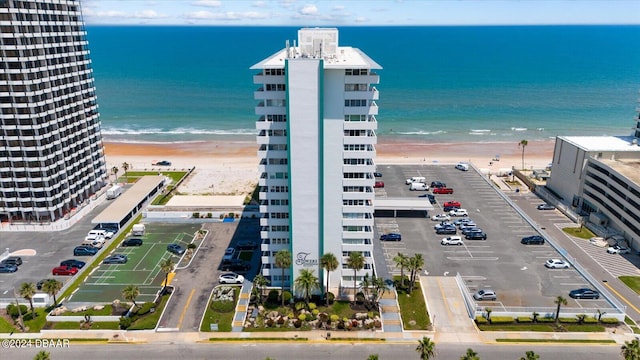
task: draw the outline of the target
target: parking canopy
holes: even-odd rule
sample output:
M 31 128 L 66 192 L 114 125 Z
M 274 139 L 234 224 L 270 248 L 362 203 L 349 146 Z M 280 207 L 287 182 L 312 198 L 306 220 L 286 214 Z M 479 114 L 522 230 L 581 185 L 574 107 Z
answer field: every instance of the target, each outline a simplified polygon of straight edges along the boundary
M 374 206 L 376 214 L 391 212 L 393 212 L 393 216 L 397 216 L 399 210 L 404 213 L 416 213 L 427 212 L 434 209 L 427 198 L 422 198 L 418 197 L 414 198 L 409 198 L 404 197 L 400 198 L 375 198 Z

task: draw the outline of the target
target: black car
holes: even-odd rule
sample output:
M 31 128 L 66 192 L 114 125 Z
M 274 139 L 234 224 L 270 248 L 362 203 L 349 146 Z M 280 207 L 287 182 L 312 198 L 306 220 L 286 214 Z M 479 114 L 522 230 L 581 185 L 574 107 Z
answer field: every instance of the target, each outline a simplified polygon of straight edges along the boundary
M 390 233 L 388 234 L 384 234 L 380 236 L 380 240 L 383 241 L 401 241 L 402 239 L 402 238 L 400 233 Z
M 480 228 L 476 227 L 465 227 L 467 228 L 463 228 L 461 231 L 462 234 L 465 235 L 472 233 L 482 232 L 484 231 Z
M 123 241 L 121 246 L 124 247 L 135 246 L 139 246 L 143 245 L 143 240 L 140 238 L 130 238 Z
M 43 279 L 37 282 L 36 285 L 37 290 L 42 290 L 43 285 L 48 281 L 52 280 L 56 280 L 55 279 L 49 278 L 45 279 Z
M 240 241 L 238 242 L 236 247 L 240 250 L 253 250 L 257 248 L 258 247 L 256 242 L 255 241 L 245 240 L 244 241 Z
M 74 259 L 71 259 L 63 261 L 60 264 L 60 266 L 64 266 L 73 267 L 79 269 L 83 268 L 86 264 L 84 261 L 82 261 Z
M 172 244 L 167 245 L 167 251 L 177 255 L 181 255 L 184 254 L 185 250 L 185 248 L 180 245 L 174 243 Z
M 14 265 L 8 264 L 0 264 L 0 273 L 12 273 L 17 271 L 18 269 L 18 267 Z
M 163 161 L 159 161 L 152 164 L 152 165 L 165 166 L 170 166 L 171 164 L 171 162 L 166 160 L 161 160 Z
M 86 245 L 82 245 L 74 248 L 73 252 L 74 256 L 92 256 L 96 254 L 99 250 L 100 249 L 90 246 Z
M 423 194 L 418 196 L 419 197 L 424 197 L 428 198 L 428 199 L 431 204 L 435 204 L 436 203 L 436 199 L 434 195 L 430 194 Z
M 457 232 L 457 228 L 454 226 L 445 226 L 440 228 L 439 227 L 436 231 L 436 234 L 442 234 L 455 235 Z
M 1 261 L 0 264 L 7 265 L 12 265 L 17 267 L 21 265 L 23 262 L 21 258 L 17 256 L 11 256 Z
M 237 259 L 230 259 L 228 260 L 224 260 L 222 261 L 220 269 L 224 271 L 228 271 L 243 272 L 247 271 L 251 268 L 250 263 L 247 262 L 243 260 Z
M 582 289 L 578 289 L 570 291 L 569 294 L 570 297 L 576 299 L 599 299 L 600 295 L 598 291 L 592 289 L 586 288 L 580 288 Z
M 447 187 L 446 184 L 440 181 L 432 181 L 430 185 L 431 188 L 442 188 Z
M 471 232 L 465 235 L 465 239 L 472 240 L 486 240 L 487 236 L 486 233 L 482 232 Z
M 546 242 L 545 241 L 543 237 L 539 235 L 531 235 L 533 236 L 528 236 L 521 239 L 521 244 L 530 245 L 542 245 Z
M 374 173 L 374 177 L 379 178 L 383 176 L 381 172 L 374 172 L 373 175 Z

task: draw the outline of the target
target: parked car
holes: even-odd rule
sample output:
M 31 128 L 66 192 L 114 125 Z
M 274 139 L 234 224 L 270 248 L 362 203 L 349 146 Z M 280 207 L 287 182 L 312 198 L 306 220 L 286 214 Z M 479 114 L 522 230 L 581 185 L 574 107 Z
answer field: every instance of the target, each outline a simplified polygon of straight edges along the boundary
M 425 183 L 426 183 L 426 179 L 425 177 L 417 176 L 416 177 L 412 177 L 406 180 L 405 182 L 408 186 L 409 185 L 414 182 Z
M 17 271 L 18 269 L 18 267 L 14 265 L 6 264 L 0 264 L 0 273 L 13 273 Z
M 463 222 L 459 223 L 458 227 L 462 230 L 466 228 L 473 228 L 477 227 L 477 224 L 473 221 L 466 221 L 468 222 Z
M 473 296 L 475 300 L 479 301 L 486 300 L 496 300 L 497 296 L 494 290 L 484 289 L 477 291 Z
M 256 242 L 254 241 L 248 240 L 245 240 L 238 242 L 237 246 L 239 250 L 253 250 L 257 248 L 258 246 Z
M 114 232 L 110 231 L 106 229 L 96 229 L 89 231 L 89 232 L 86 238 L 87 239 L 94 239 L 94 240 L 100 237 L 104 237 L 106 239 L 110 239 L 114 236 Z
M 69 260 L 62 261 L 60 264 L 60 266 L 64 266 L 73 267 L 79 269 L 81 269 L 87 264 L 83 261 L 82 261 L 74 259 L 67 259 Z
M 443 221 L 450 220 L 450 216 L 446 214 L 442 213 L 443 214 L 439 214 L 431 216 L 431 220 L 434 221 Z
M 225 251 L 222 259 L 224 260 L 229 259 L 229 260 L 232 259 L 236 251 L 235 248 L 232 247 L 228 247 Z
M 630 254 L 631 252 L 631 250 L 629 248 L 616 244 L 607 248 L 607 253 L 612 254 Z
M 245 279 L 243 275 L 238 274 L 234 273 L 224 273 L 219 275 L 219 283 L 224 284 L 241 284 L 243 283 Z
M 460 246 L 463 245 L 463 241 L 461 237 L 459 236 L 448 236 L 450 237 L 446 237 L 441 240 L 441 245 L 456 245 Z
M 383 241 L 401 241 L 402 239 L 401 234 L 399 233 L 387 233 L 389 234 L 384 234 L 380 236 L 380 240 Z
M 432 181 L 430 185 L 431 188 L 439 188 L 446 187 L 446 184 L 440 181 Z
M 251 267 L 250 263 L 240 259 L 223 259 L 220 266 L 221 270 L 226 271 L 244 272 L 248 271 Z
M 477 227 L 467 227 L 460 230 L 463 235 L 467 235 L 471 233 L 478 232 L 483 232 L 483 230 L 481 228 Z
M 442 188 L 433 188 L 432 192 L 434 193 L 432 194 L 453 194 L 453 192 L 454 192 L 452 188 L 440 187 Z
M 455 224 L 453 225 L 460 226 L 461 224 L 465 224 L 473 222 L 473 220 L 472 219 L 468 217 L 466 217 L 457 219 L 453 222 Z
M 18 267 L 23 264 L 21 257 L 15 256 L 11 256 L 1 261 L 0 264 L 7 265 L 12 265 Z
M 576 289 L 569 292 L 569 296 L 572 298 L 577 299 L 599 299 L 600 295 L 598 291 L 592 289 L 586 288 L 582 288 L 580 289 Z
M 379 177 L 383 177 L 383 174 L 380 172 L 374 172 L 373 175 L 374 173 L 374 177 L 379 178 Z
M 431 204 L 435 204 L 436 203 L 436 199 L 434 195 L 430 194 L 422 194 L 417 197 L 424 197 L 428 198 L 428 199 Z
M 607 241 L 604 238 L 600 237 L 594 237 L 590 238 L 590 244 L 594 245 L 595 246 L 604 248 L 605 247 L 609 247 L 609 245 Z
M 173 243 L 168 245 L 167 246 L 167 251 L 168 251 L 176 255 L 181 255 L 185 253 L 185 248 L 178 244 Z
M 449 215 L 452 216 L 460 217 L 463 216 L 468 216 L 468 213 L 466 209 L 454 209 L 450 211 L 449 210 Z
M 550 259 L 545 262 L 545 267 L 552 269 L 566 269 L 570 268 L 570 264 L 565 261 L 560 259 Z
M 456 170 L 457 169 L 463 171 L 468 171 L 469 169 L 469 165 L 468 163 L 460 162 L 455 165 Z
M 52 278 L 47 278 L 45 279 L 39 280 L 36 284 L 37 291 L 38 290 L 42 290 L 43 286 L 46 282 L 52 280 L 56 280 Z
M 436 230 L 436 234 L 440 234 L 453 235 L 457 234 L 457 230 L 454 225 L 450 227 L 443 227 Z
M 164 160 L 160 160 L 162 161 L 158 161 L 151 164 L 153 165 L 160 166 L 171 166 L 172 163 L 170 161 Z
M 75 275 L 78 271 L 78 269 L 76 268 L 71 267 L 67 266 L 59 266 L 52 269 L 52 274 L 55 275 Z
M 127 255 L 121 254 L 114 254 L 104 259 L 102 263 L 105 264 L 123 264 L 127 263 L 128 259 Z
M 465 235 L 465 239 L 472 240 L 486 240 L 487 238 L 487 234 L 481 231 L 477 231 L 479 232 L 470 232 Z
M 444 227 L 448 227 L 455 228 L 455 225 L 449 221 L 447 220 L 445 221 L 443 221 L 435 225 L 434 226 L 434 230 L 437 230 Z
M 384 186 L 384 181 L 375 181 L 374 186 L 374 188 L 384 188 L 385 184 Z
M 123 247 L 135 246 L 139 246 L 143 245 L 143 239 L 139 238 L 128 238 L 123 241 L 121 245 Z
M 81 245 L 74 248 L 73 253 L 74 256 L 92 256 L 96 254 L 99 250 L 98 248 L 90 246 L 91 245 Z
M 457 201 L 446 201 L 448 202 L 444 202 L 443 206 L 446 207 L 457 208 L 461 208 L 461 203 Z
M 555 206 L 549 204 L 543 203 L 545 204 L 539 204 L 537 207 L 538 210 L 555 210 Z
M 542 245 L 546 242 L 545 241 L 543 237 L 539 235 L 531 235 L 533 236 L 528 236 L 521 239 L 521 244 L 528 245 Z

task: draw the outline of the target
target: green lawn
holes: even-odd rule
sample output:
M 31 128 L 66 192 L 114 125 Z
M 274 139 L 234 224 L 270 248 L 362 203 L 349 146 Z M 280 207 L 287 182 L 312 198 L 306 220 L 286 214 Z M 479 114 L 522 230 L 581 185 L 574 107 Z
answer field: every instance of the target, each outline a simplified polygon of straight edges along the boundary
M 132 324 L 127 330 L 151 330 L 156 328 L 158 322 L 163 310 L 167 303 L 170 297 L 169 295 L 163 295 L 159 306 L 155 308 L 154 312 L 150 312 L 138 318 L 134 315 L 134 320 Z
M 13 332 L 17 330 L 14 326 L 5 319 L 4 318 L 0 318 L 0 333 L 9 333 Z
M 640 276 L 620 276 L 619 279 L 626 285 L 637 293 L 640 294 Z
M 47 328 L 55 330 L 78 330 L 80 327 L 79 322 L 74 322 L 68 321 L 70 322 L 51 322 L 47 323 Z M 119 322 L 92 322 L 90 330 L 119 330 Z
M 591 239 L 589 238 L 596 236 L 590 230 L 583 226 L 581 231 L 580 227 L 567 227 L 563 228 L 563 231 L 568 234 L 572 236 L 584 239 Z
M 220 312 L 216 311 L 211 308 L 211 303 L 210 301 L 205 312 L 200 331 L 207 332 L 211 332 L 211 324 L 218 324 L 218 332 L 229 332 L 232 330 L 232 326 L 233 318 L 235 314 L 235 306 L 236 306 L 240 290 L 237 286 L 234 290 L 235 294 L 236 304 L 234 304 L 233 310 L 229 312 Z
M 430 319 L 419 283 L 416 284 L 411 294 L 409 294 L 402 290 L 398 289 L 398 301 L 403 324 L 405 330 L 428 330 L 430 324 Z

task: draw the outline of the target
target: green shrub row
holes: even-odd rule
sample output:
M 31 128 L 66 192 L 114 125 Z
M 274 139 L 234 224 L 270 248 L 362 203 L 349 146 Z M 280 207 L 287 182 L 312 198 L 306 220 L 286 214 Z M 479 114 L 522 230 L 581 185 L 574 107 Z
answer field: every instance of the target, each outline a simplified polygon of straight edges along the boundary
M 511 324 L 515 322 L 522 324 L 528 324 L 533 323 L 533 319 L 525 316 L 514 318 L 510 316 L 491 316 L 491 324 L 495 325 L 506 324 Z M 566 324 L 577 324 L 579 322 L 577 317 L 572 318 L 564 317 L 560 317 L 558 322 Z M 609 325 L 618 323 L 617 318 L 602 318 L 600 323 Z M 476 324 L 481 325 L 489 324 L 489 322 L 484 316 L 476 316 L 475 320 Z M 551 317 L 543 317 L 541 318 L 537 318 L 537 323 L 551 323 L 555 322 L 555 319 Z M 583 319 L 583 324 L 598 324 L 598 319 L 591 317 L 587 317 Z
M 514 322 L 514 318 L 510 316 L 493 316 L 490 318 L 492 324 L 509 324 Z

